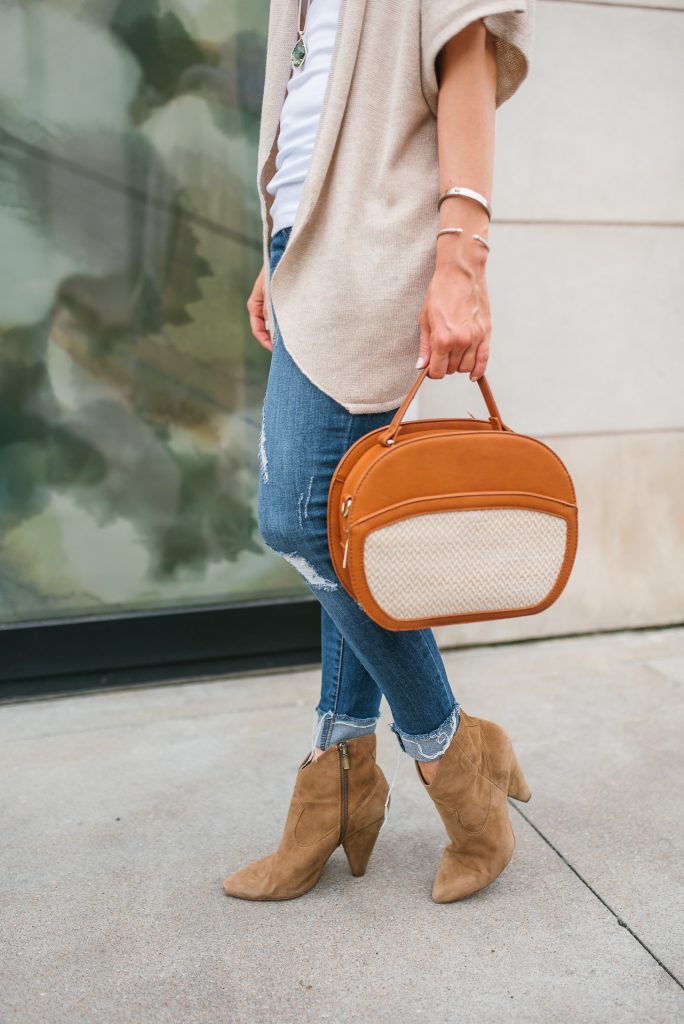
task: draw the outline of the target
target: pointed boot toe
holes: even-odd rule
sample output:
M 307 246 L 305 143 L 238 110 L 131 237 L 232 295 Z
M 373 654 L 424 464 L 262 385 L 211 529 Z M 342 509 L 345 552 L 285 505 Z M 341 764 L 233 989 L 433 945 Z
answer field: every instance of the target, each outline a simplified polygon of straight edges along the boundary
M 224 880 L 223 887 L 224 893 L 242 899 L 261 900 L 274 897 L 275 888 L 272 877 L 272 855 L 269 855 L 239 869 Z
M 283 871 L 277 860 L 276 855 L 272 854 L 240 869 L 227 878 L 222 885 L 225 894 L 241 899 L 259 901 L 276 901 L 293 899 L 309 891 L 317 882 L 325 864 L 314 863 L 309 865 L 308 869 L 302 865 L 295 880 L 288 870 Z
M 416 770 L 423 787 L 435 804 L 451 841 L 444 851 L 434 880 L 432 898 L 437 903 L 455 902 L 485 888 L 501 873 L 511 860 L 515 846 L 515 837 L 508 813 L 508 796 L 529 801 L 531 794 L 507 733 L 495 723 L 470 716 L 461 709 L 459 725 L 439 764 L 436 775 L 430 784 L 425 783 L 417 763 Z
M 440 904 L 454 902 L 466 898 L 485 887 L 490 880 L 488 875 L 483 876 L 480 872 L 470 870 L 459 864 L 457 858 L 450 855 L 448 848 L 443 855 L 435 877 L 431 896 L 433 901 Z
M 225 879 L 222 889 L 226 895 L 250 900 L 288 900 L 304 894 L 316 885 L 330 856 L 339 845 L 343 845 L 352 873 L 359 876 L 364 873 L 384 817 L 388 786 L 385 776 L 375 761 L 376 743 L 375 733 L 331 745 L 314 761 L 309 755 L 299 766 L 284 828 L 278 848 L 272 853 L 236 871 Z
M 515 842 L 514 835 L 511 828 L 511 842 L 503 846 L 497 864 L 488 864 L 488 870 L 483 870 L 483 865 L 470 863 L 462 858 L 449 846 L 444 851 L 433 883 L 432 900 L 436 903 L 449 903 L 464 899 L 481 891 L 497 878 L 511 860 Z
M 240 869 L 224 880 L 222 888 L 224 893 L 227 895 L 243 899 L 253 899 L 254 897 L 251 893 L 250 887 L 247 885 L 241 870 Z
M 431 897 L 436 904 L 444 904 L 451 903 L 468 898 L 485 888 L 493 880 L 488 878 L 483 881 L 479 875 L 471 873 L 466 873 L 455 875 L 447 874 L 442 877 L 437 876 L 434 882 Z
M 236 871 L 224 880 L 223 885 L 223 890 L 225 894 L 240 898 L 255 898 L 254 893 L 255 889 L 252 868 L 251 864 Z

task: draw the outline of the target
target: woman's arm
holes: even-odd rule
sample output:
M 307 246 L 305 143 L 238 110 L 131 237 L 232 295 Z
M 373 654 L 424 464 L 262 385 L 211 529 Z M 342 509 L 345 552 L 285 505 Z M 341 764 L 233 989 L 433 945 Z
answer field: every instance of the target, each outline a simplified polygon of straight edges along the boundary
M 436 239 L 436 265 L 420 317 L 420 367 L 430 363 L 429 378 L 439 378 L 455 372 L 468 372 L 473 381 L 485 372 L 488 357 L 491 328 L 489 302 L 485 275 L 488 250 L 471 235 L 479 234 L 486 239 L 489 225 L 487 213 L 481 205 L 469 198 L 458 196 L 443 201 L 440 212 L 440 227 L 463 227 L 461 235 L 444 235 Z M 454 186 L 465 186 L 480 192 L 491 202 L 494 149 L 496 74 L 495 41 L 479 19 L 469 25 L 445 45 L 440 53 L 437 67 L 439 90 L 437 126 L 440 180 L 440 192 Z

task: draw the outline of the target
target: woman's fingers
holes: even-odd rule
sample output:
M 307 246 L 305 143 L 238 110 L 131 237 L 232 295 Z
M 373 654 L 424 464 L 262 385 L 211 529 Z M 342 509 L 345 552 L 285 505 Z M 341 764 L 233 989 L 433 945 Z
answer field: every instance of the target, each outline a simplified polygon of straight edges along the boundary
M 254 286 L 246 304 L 249 315 L 250 327 L 253 335 L 259 343 L 268 350 L 272 352 L 272 341 L 270 333 L 266 327 L 265 314 L 264 279 L 264 269 L 262 268 L 255 282 Z
M 462 355 L 455 368 L 456 372 L 465 373 L 470 373 L 475 366 L 478 347 L 478 343 L 475 343 L 468 348 Z
M 474 368 L 469 376 L 472 381 L 478 380 L 485 372 L 489 356 L 490 348 L 490 340 L 488 335 L 478 347 Z
M 430 347 L 431 351 L 429 377 L 433 379 L 439 379 L 446 375 L 452 348 L 451 337 L 451 331 L 448 325 L 433 322 L 431 326 Z
M 252 314 L 250 311 L 250 328 L 254 337 L 266 348 L 272 352 L 272 341 L 271 336 L 266 326 L 263 314 Z
M 434 347 L 431 352 L 430 363 L 430 369 L 427 375 L 433 379 L 438 379 L 442 378 L 446 375 L 447 371 L 449 357 L 448 353 L 440 353 Z
M 263 308 L 250 308 L 248 304 L 250 327 L 253 335 L 263 346 L 272 351 L 272 342 L 270 333 L 266 326 Z
M 446 372 L 449 375 L 457 372 L 462 371 L 462 362 L 466 355 L 456 351 L 452 351 L 449 356 L 449 360 Z
M 491 323 L 489 315 L 488 305 L 480 318 L 481 335 L 473 353 L 473 360 L 472 364 L 461 368 L 465 371 L 470 373 L 470 379 L 473 381 L 478 379 L 484 374 L 489 356 L 491 331 Z
M 467 329 L 454 336 L 449 352 L 448 365 L 445 373 L 450 374 L 457 372 L 470 374 L 471 380 L 475 380 L 484 373 L 489 353 L 489 346 L 490 326 L 487 318 L 479 318 L 474 322 L 469 334 Z M 471 342 L 464 348 L 469 336 Z
M 432 331 L 430 342 L 432 351 L 430 377 L 441 377 L 458 371 L 465 372 L 474 365 L 474 354 L 477 344 L 470 329 L 464 326 L 453 328 L 449 325 L 440 325 Z M 469 366 L 463 365 L 470 362 Z

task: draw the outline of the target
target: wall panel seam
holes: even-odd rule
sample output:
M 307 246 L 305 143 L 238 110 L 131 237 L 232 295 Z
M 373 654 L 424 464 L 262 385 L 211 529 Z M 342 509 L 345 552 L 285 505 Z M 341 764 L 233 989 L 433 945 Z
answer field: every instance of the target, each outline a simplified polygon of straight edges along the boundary
M 593 220 L 551 219 L 493 217 L 491 223 L 503 226 L 523 226 L 586 227 L 641 229 L 681 229 L 684 225 L 684 221 L 655 221 Z
M 611 0 L 537 0 L 541 4 L 547 4 L 550 6 L 558 6 L 561 4 L 575 5 L 585 7 L 597 6 L 618 9 L 635 9 L 648 11 L 684 13 L 684 7 L 680 6 L 674 6 L 639 3 L 611 2 Z

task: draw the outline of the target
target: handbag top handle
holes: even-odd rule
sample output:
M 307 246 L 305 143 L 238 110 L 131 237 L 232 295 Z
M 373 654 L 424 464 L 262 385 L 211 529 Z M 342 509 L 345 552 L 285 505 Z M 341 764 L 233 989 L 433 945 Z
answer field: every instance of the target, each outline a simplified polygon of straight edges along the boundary
M 380 438 L 381 443 L 388 445 L 393 444 L 402 421 L 408 407 L 419 387 L 429 372 L 429 364 L 421 369 L 417 377 L 384 433 Z M 493 427 L 498 430 L 504 430 L 503 421 L 489 385 L 484 374 L 477 381 L 488 410 Z

